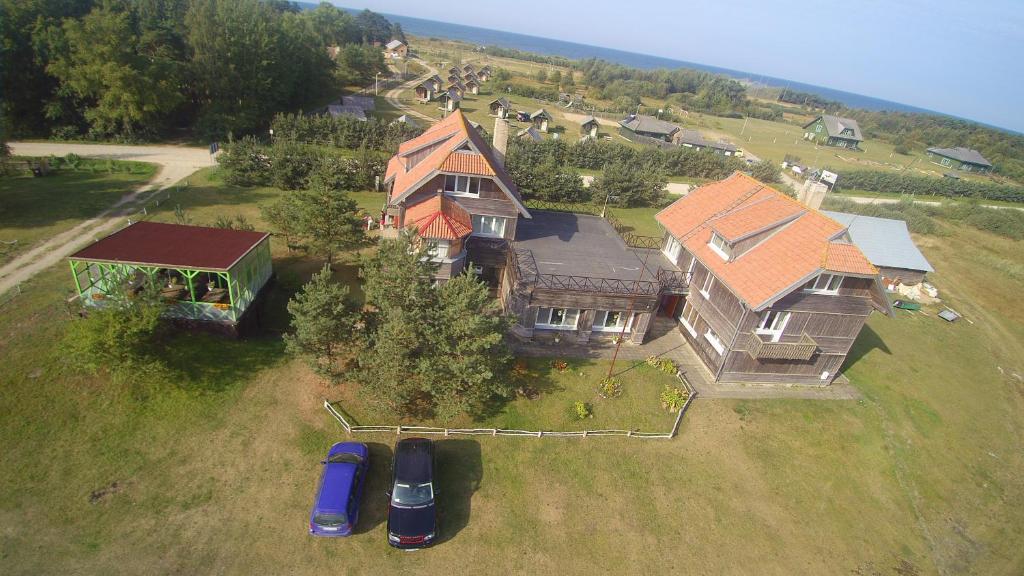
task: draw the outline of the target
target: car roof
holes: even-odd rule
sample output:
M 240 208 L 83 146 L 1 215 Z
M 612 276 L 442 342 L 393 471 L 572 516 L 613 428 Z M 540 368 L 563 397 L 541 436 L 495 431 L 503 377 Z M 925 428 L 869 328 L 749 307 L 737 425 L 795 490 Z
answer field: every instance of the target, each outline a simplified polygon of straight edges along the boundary
M 433 441 L 423 438 L 409 438 L 398 442 L 395 449 L 395 478 L 400 481 L 407 482 L 427 482 L 432 480 L 433 469 Z
M 353 488 L 358 466 L 350 463 L 326 463 L 324 467 L 323 477 L 315 506 L 315 511 L 337 510 L 341 511 L 346 509 L 349 495 Z M 368 451 L 365 443 L 337 443 L 328 451 L 328 458 L 341 453 L 353 453 L 367 459 Z

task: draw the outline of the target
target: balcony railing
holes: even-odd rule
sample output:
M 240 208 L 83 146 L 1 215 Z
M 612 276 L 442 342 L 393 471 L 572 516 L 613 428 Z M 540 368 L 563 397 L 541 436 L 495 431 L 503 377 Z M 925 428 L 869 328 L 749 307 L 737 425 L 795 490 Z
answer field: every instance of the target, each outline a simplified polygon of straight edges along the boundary
M 808 334 L 802 334 L 798 342 L 773 342 L 765 340 L 765 336 L 752 332 L 749 336 L 747 347 L 748 352 L 754 359 L 769 360 L 809 360 L 817 350 L 817 344 Z
M 662 291 L 666 293 L 681 294 L 688 293 L 692 274 L 685 272 L 667 269 L 663 268 L 659 268 L 657 275 L 658 282 L 661 286 Z

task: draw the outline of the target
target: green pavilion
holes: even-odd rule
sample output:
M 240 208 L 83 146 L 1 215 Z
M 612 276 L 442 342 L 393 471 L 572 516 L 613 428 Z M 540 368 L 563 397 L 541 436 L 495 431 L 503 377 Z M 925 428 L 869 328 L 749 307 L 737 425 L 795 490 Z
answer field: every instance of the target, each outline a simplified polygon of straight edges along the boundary
M 168 304 L 164 315 L 180 323 L 238 334 L 240 326 L 254 315 L 248 313 L 260 296 L 272 275 L 269 233 L 151 222 L 137 222 L 94 243 L 68 257 L 76 288 L 85 306 L 103 306 L 113 298 L 138 294 L 147 286 L 157 287 L 160 298 Z

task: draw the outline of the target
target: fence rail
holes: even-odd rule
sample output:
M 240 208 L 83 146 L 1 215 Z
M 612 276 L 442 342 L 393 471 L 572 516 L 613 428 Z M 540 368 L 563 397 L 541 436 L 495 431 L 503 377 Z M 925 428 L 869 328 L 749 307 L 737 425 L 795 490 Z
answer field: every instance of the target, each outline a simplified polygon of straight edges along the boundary
M 405 425 L 358 425 L 351 423 L 329 400 L 324 400 L 323 404 L 328 413 L 336 419 L 348 434 L 359 433 L 394 433 L 398 435 L 405 433 L 425 435 L 441 435 L 446 437 L 454 435 L 478 435 L 543 438 L 548 437 L 572 437 L 585 438 L 590 437 L 619 436 L 644 439 L 671 439 L 677 436 L 682 419 L 697 395 L 696 391 L 686 380 L 678 370 L 676 376 L 688 393 L 687 399 L 676 415 L 671 429 L 666 432 L 648 432 L 636 430 L 614 429 L 584 430 L 579 431 L 533 430 L 487 428 L 451 428 Z

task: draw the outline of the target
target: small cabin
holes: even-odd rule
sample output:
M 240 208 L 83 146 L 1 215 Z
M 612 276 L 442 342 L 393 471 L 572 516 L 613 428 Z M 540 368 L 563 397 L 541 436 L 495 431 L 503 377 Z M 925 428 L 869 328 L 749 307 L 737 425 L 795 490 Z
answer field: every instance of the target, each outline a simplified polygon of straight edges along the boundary
M 429 102 L 433 97 L 435 91 L 433 83 L 429 81 L 419 84 L 415 89 L 416 98 L 422 102 Z
M 480 87 L 478 82 L 470 78 L 465 83 L 466 90 L 475 95 L 479 93 L 479 89 Z
M 503 96 L 490 102 L 489 107 L 490 114 L 501 119 L 506 119 L 511 111 L 511 106 L 507 98 Z
M 450 84 L 454 84 L 458 82 L 461 82 L 462 78 L 460 75 L 456 74 L 450 74 L 447 78 L 448 83 Z
M 462 97 L 455 89 L 449 89 L 448 91 L 444 92 L 439 96 L 438 100 L 440 103 L 442 109 L 448 112 L 454 112 L 455 110 L 460 108 L 460 104 Z
M 460 82 L 456 82 L 447 87 L 448 92 L 453 92 L 457 93 L 460 99 L 464 97 L 466 92 L 466 86 Z
M 599 123 L 597 119 L 593 116 L 586 116 L 581 123 L 581 136 L 586 138 L 595 139 L 598 137 Z
M 529 116 L 529 119 L 536 129 L 544 133 L 548 132 L 549 126 L 553 119 L 543 108 L 536 111 Z
M 385 45 L 384 54 L 385 58 L 390 59 L 403 59 L 407 57 L 408 53 L 408 48 L 407 44 L 399 40 L 392 40 Z
M 186 326 L 239 335 L 243 324 L 259 324 L 254 308 L 263 295 L 272 276 L 270 234 L 262 232 L 140 221 L 89 245 L 68 258 L 78 296 L 84 306 L 97 308 L 113 304 L 122 298 L 134 298 L 148 288 L 166 305 L 164 316 Z

